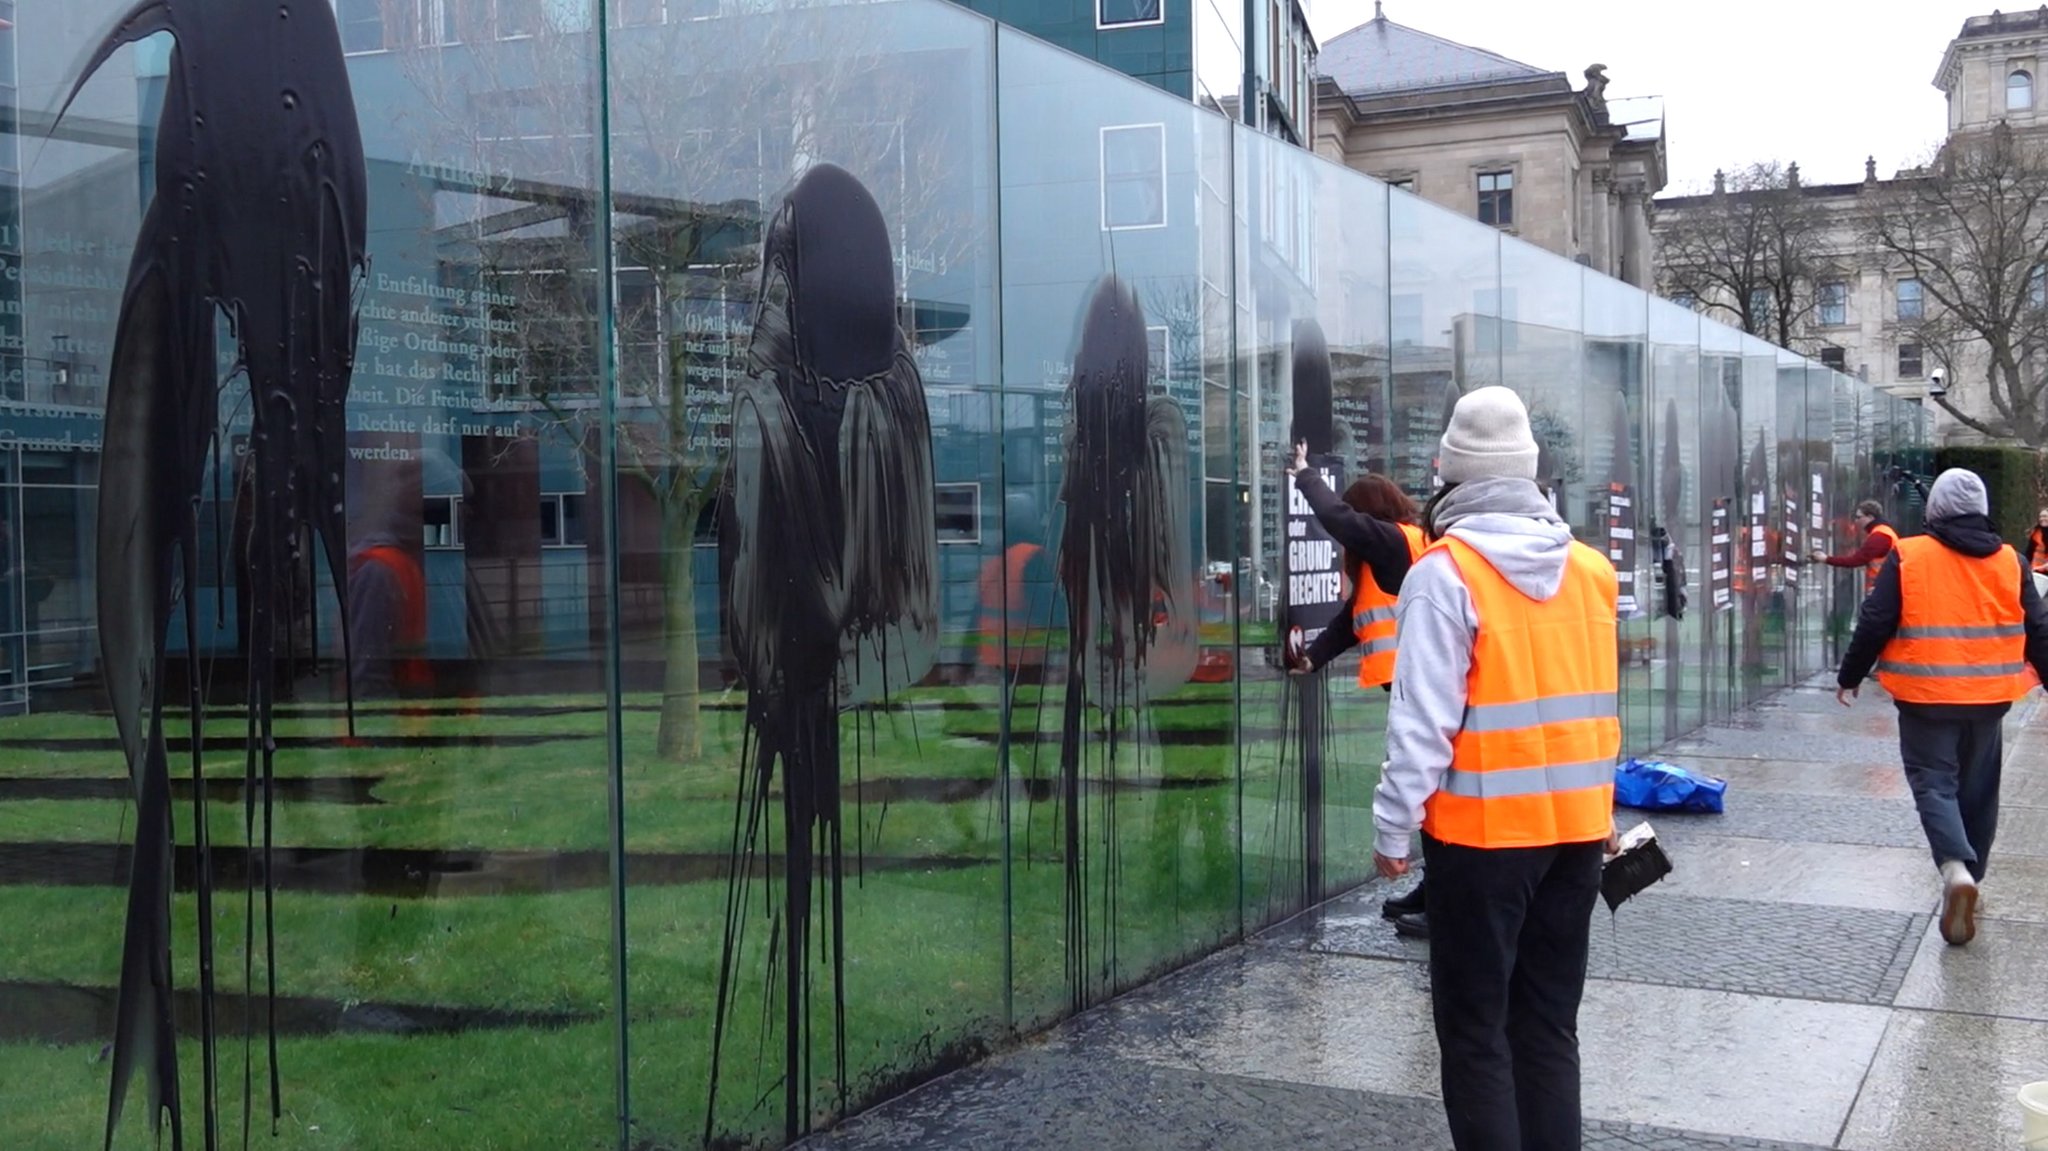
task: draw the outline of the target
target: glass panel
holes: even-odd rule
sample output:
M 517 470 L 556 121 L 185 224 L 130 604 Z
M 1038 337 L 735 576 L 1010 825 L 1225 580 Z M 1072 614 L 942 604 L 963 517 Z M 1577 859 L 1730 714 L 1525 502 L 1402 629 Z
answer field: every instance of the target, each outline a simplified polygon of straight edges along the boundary
M 1234 381 L 1230 365 L 1232 192 L 1228 122 L 1006 30 L 999 35 L 1003 280 L 1003 463 L 1007 546 L 1044 548 L 1052 562 L 1041 632 L 1024 638 L 1033 681 L 1016 687 L 1004 714 L 1029 803 L 1012 810 L 1011 941 L 1016 1019 L 1025 1026 L 1101 998 L 1215 945 L 1239 925 L 1235 820 L 1240 739 L 1233 720 L 1240 666 L 1271 633 L 1251 618 L 1264 576 L 1256 568 L 1274 473 L 1267 439 L 1238 438 L 1244 421 L 1267 411 L 1258 377 Z M 1099 215 L 1107 175 L 1095 143 L 1113 131 L 1141 128 L 1163 146 L 1164 226 L 1120 231 Z M 1282 866 L 1271 856 L 1245 865 L 1246 884 Z
M 1652 671 L 1653 712 L 1666 739 L 1699 726 L 1705 719 L 1707 687 L 1707 621 L 1713 613 L 1706 528 L 1710 510 L 1702 477 L 1701 429 L 1704 423 L 1700 316 L 1666 301 L 1650 301 L 1651 381 L 1649 412 L 1651 494 L 1644 501 L 1645 528 L 1642 535 L 1650 566 L 1651 615 L 1662 620 Z
M 1778 350 L 1759 338 L 1744 336 L 1742 347 L 1741 441 L 1743 450 L 1739 565 L 1745 614 L 1740 666 L 1744 680 L 1743 704 L 1751 703 L 1786 682 L 1786 612 L 1780 542 L 1777 530 L 1778 514 L 1776 431 L 1778 424 Z
M 1239 128 L 1236 136 L 1243 185 L 1256 200 L 1282 196 L 1295 208 L 1272 216 L 1290 227 L 1258 237 L 1245 254 L 1250 285 L 1250 363 L 1263 408 L 1277 411 L 1271 445 L 1302 438 L 1325 480 L 1350 501 L 1364 502 L 1368 475 L 1387 476 L 1386 189 L 1262 134 Z M 1248 871 L 1248 914 L 1263 923 L 1365 879 L 1371 870 L 1371 798 L 1384 757 L 1385 689 L 1360 687 L 1358 651 L 1350 647 L 1318 678 L 1289 677 L 1277 666 L 1246 667 L 1241 689 L 1247 716 L 1284 716 L 1279 741 L 1247 741 L 1244 754 L 1247 858 L 1274 857 L 1296 865 L 1270 884 Z M 1353 583 L 1329 577 L 1352 560 L 1312 550 L 1327 538 L 1278 474 L 1279 454 L 1265 450 L 1247 461 L 1274 480 L 1274 497 L 1261 502 L 1260 569 L 1275 575 L 1281 626 L 1300 625 L 1309 643 L 1325 628 L 1350 644 Z M 1247 627 L 1247 641 L 1270 650 L 1270 632 L 1255 639 Z
M 1392 474 L 1419 500 L 1427 497 L 1437 485 L 1436 448 L 1456 400 L 1465 390 L 1502 381 L 1499 340 L 1481 331 L 1483 319 L 1499 316 L 1501 234 L 1473 227 L 1471 221 L 1404 192 L 1391 191 L 1389 215 L 1389 297 L 1392 386 L 1390 421 Z
M 1729 716 L 1742 694 L 1742 657 L 1746 649 L 1750 577 L 1743 481 L 1745 456 L 1741 417 L 1744 389 L 1743 336 L 1718 323 L 1701 323 L 1701 480 L 1703 512 L 1707 526 L 1705 638 L 1709 719 Z
M 184 69 L 155 68 L 162 51 L 117 51 L 90 80 L 6 200 L 27 273 L 7 303 L 34 358 L 35 411 L 9 404 L 4 524 L 23 535 L 7 575 L 5 676 L 14 692 L 0 777 L 37 776 L 37 801 L 0 793 L 0 838 L 48 871 L 0 877 L 0 1017 L 38 1021 L 0 1042 L 0 1080 L 39 1084 L 37 1108 L 0 1108 L 0 1145 L 98 1145 L 107 1110 L 106 1058 L 156 1063 L 109 1023 L 160 1005 L 122 993 L 123 951 L 167 960 L 185 1142 L 238 1144 L 246 1120 L 261 1144 L 278 1084 L 283 1142 L 374 1146 L 584 1145 L 616 1129 L 616 1034 L 603 638 L 605 555 L 584 548 L 542 549 L 541 491 L 581 490 L 578 446 L 536 402 L 547 379 L 596 379 L 601 343 L 594 41 L 560 31 L 515 48 L 478 35 L 455 47 L 451 3 L 412 13 L 293 4 L 290 21 L 240 5 L 171 12 Z M 23 21 L 21 60 L 40 102 L 54 109 L 112 9 L 92 4 L 99 18 Z M 520 132 L 485 136 L 472 110 L 514 78 L 532 94 Z M 161 713 L 168 762 L 141 753 L 130 769 L 110 703 L 126 718 Z M 128 1090 L 116 1145 L 149 1146 L 149 1083 Z M 559 290 L 547 296 L 486 288 L 504 267 L 552 269 Z M 180 361 L 153 344 L 169 324 L 214 341 Z M 116 336 L 145 348 L 162 375 L 113 368 Z M 160 531 L 191 563 L 111 545 Z M 152 262 L 166 276 L 161 316 L 129 273 Z M 281 95 L 249 60 L 293 59 L 292 87 Z M 162 700 L 146 698 L 132 668 L 165 657 Z M 171 604 L 168 629 L 123 625 Z M 158 117 L 182 106 L 205 131 Z M 550 369 L 526 338 L 547 331 Z M 351 379 L 346 334 L 360 321 Z
M 1005 1029 L 1005 865 L 1010 765 L 1050 759 L 1003 729 L 1001 627 L 983 634 L 984 613 L 1033 597 L 1005 581 L 1042 579 L 1043 559 L 1011 566 L 1003 545 L 1006 495 L 997 420 L 991 25 L 956 8 L 887 3 L 779 7 L 614 33 L 608 58 L 620 366 L 614 451 L 624 767 L 626 902 L 635 1140 L 664 1145 L 785 1139 L 873 1101 Z M 1158 176 L 1160 133 L 1137 130 L 1100 148 L 1107 175 L 1086 222 L 1148 228 L 1166 211 L 1161 190 L 1120 198 L 1114 189 Z M 1095 176 L 1097 148 L 1066 146 Z M 943 985 L 943 998 L 902 992 Z
M 1644 526 L 1645 426 L 1648 301 L 1644 293 L 1606 277 L 1584 276 L 1585 340 L 1583 352 L 1585 400 L 1582 428 L 1590 505 L 1568 515 L 1580 537 L 1603 547 L 1616 564 L 1619 586 L 1621 685 L 1625 749 L 1646 750 L 1660 741 L 1650 705 L 1651 672 L 1655 647 L 1649 558 L 1639 536 Z

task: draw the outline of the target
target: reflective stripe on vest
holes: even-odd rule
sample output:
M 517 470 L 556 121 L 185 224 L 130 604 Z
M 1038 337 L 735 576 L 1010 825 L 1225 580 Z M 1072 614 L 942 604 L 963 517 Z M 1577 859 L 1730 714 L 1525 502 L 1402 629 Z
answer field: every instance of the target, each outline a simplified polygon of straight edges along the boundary
M 1588 546 L 1573 542 L 1559 593 L 1546 602 L 1531 600 L 1500 575 L 1484 557 L 1460 541 L 1448 538 L 1431 548 L 1447 551 L 1470 595 L 1478 624 L 1467 681 L 1467 705 L 1463 725 L 1452 741 L 1452 761 L 1437 792 L 1427 801 L 1424 831 L 1441 842 L 1484 848 L 1534 847 L 1603 840 L 1612 830 L 1613 772 L 1620 749 L 1615 572 L 1609 560 Z
M 1352 611 L 1353 633 L 1361 645 L 1362 655 L 1358 683 L 1361 688 L 1378 687 L 1392 682 L 1396 655 L 1396 597 L 1380 588 L 1367 564 L 1359 570 Z M 1407 541 L 1412 564 L 1428 546 L 1426 538 L 1419 528 L 1405 524 L 1397 524 Z
M 1899 701 L 1927 704 L 2007 704 L 2022 697 L 2032 684 L 2025 658 L 2025 631 L 2018 556 L 2008 545 L 1989 557 L 1971 557 L 1952 550 L 1931 537 L 1918 536 L 1895 543 L 1901 586 L 1900 627 L 1882 652 L 1876 670 L 1881 684 Z
M 1888 555 L 1865 565 L 1866 583 L 1866 595 L 1874 589 Z M 1901 538 L 1892 526 L 1880 523 L 1873 527 L 1870 534 L 1882 534 L 1890 539 L 1892 551 L 1896 553 Z

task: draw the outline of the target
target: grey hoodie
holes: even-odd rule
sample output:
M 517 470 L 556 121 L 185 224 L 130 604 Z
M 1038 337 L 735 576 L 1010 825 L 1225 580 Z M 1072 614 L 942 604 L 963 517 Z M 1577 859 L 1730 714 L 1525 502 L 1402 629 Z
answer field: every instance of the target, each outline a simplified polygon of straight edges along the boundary
M 1452 739 L 1462 728 L 1466 703 L 1466 681 L 1479 622 L 1470 596 L 1448 554 L 1431 551 L 1413 565 L 1403 583 L 1397 608 L 1399 646 L 1387 730 L 1388 760 L 1375 796 L 1376 852 L 1391 859 L 1406 859 L 1423 818 L 1425 802 L 1437 791 L 1452 759 Z M 1489 478 L 1461 484 L 1447 493 L 1435 509 L 1434 530 L 1471 546 L 1514 586 L 1538 602 L 1553 599 L 1561 587 L 1573 536 L 1536 484 L 1522 479 Z

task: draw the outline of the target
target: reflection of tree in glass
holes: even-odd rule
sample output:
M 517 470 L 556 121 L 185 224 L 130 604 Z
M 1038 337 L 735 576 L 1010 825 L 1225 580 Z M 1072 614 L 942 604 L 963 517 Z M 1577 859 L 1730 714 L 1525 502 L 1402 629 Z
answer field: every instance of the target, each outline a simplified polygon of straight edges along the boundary
M 930 99 L 935 76 L 954 76 L 954 53 L 904 51 L 883 42 L 881 26 L 862 5 L 770 5 L 702 20 L 680 20 L 672 2 L 667 23 L 627 17 L 610 38 L 604 67 L 612 133 L 602 156 L 590 131 L 595 39 L 574 14 L 548 9 L 529 38 L 493 44 L 486 11 L 458 15 L 459 55 L 432 49 L 404 52 L 401 64 L 422 98 L 401 126 L 441 163 L 490 175 L 444 236 L 469 241 L 479 276 L 504 297 L 499 355 L 518 372 L 497 394 L 554 425 L 584 450 L 587 475 L 603 471 L 598 381 L 604 332 L 596 258 L 596 168 L 608 163 L 613 199 L 612 324 L 618 361 L 615 440 L 621 511 L 647 507 L 656 523 L 659 593 L 645 616 L 632 595 L 620 601 L 624 637 L 658 636 L 665 682 L 655 750 L 664 758 L 695 763 L 702 751 L 698 569 L 693 546 L 710 540 L 710 508 L 728 460 L 733 383 L 745 373 L 744 329 L 757 285 L 766 208 L 819 159 L 843 165 L 865 184 L 896 229 L 899 300 L 913 284 L 969 262 L 981 224 L 969 207 L 952 202 L 970 153 L 954 145 L 955 121 L 970 102 Z M 913 345 L 951 333 L 909 331 Z
M 168 1112 L 174 1149 L 183 1145 L 170 955 L 173 833 L 163 687 L 170 620 L 181 596 L 200 585 L 196 510 L 208 473 L 218 476 L 221 377 L 215 338 L 224 315 L 234 336 L 237 371 L 247 379 L 252 460 L 238 500 L 252 509 L 247 545 L 255 600 L 249 611 L 246 835 L 254 846 L 258 770 L 263 798 L 263 852 L 269 852 L 276 663 L 291 616 L 280 574 L 299 561 L 317 530 L 335 583 L 343 580 L 343 420 L 356 336 L 354 291 L 365 268 L 366 184 L 362 146 L 333 11 L 326 3 L 220 0 L 206 4 L 140 4 L 87 57 L 58 116 L 120 47 L 163 33 L 174 40 L 157 139 L 154 193 L 138 234 L 120 312 L 109 378 L 97 522 L 97 621 L 108 694 L 136 792 L 136 832 L 113 1049 L 107 1132 L 110 1143 L 136 1063 L 141 1060 L 155 1130 Z M 205 1145 L 218 1145 L 212 870 L 202 767 L 202 676 L 189 675 Z M 269 1053 L 272 1121 L 281 1115 L 273 1013 Z M 185 601 L 186 652 L 199 651 L 198 608 Z M 245 937 L 245 981 L 253 978 L 254 914 Z M 273 1005 L 277 965 L 273 946 L 266 962 Z

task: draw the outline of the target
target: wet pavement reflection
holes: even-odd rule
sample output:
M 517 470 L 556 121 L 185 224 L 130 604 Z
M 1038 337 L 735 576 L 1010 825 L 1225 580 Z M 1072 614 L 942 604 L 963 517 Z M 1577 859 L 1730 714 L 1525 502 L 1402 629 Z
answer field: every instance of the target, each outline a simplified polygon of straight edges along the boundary
M 1582 1033 L 1588 1149 L 1725 1147 L 1940 1151 L 2020 1146 L 2019 1088 L 2048 1074 L 2048 706 L 2036 695 L 2009 720 L 2003 818 L 1976 941 L 1965 950 L 1945 946 L 1933 926 L 1938 885 L 1897 760 L 1893 708 L 1870 693 L 1848 710 L 1817 680 L 1673 743 L 1660 756 L 1729 781 L 1725 814 L 1652 817 L 1676 867 L 1671 878 L 1615 912 L 1597 911 Z M 899 1148 L 1081 1148 L 1449 1147 L 1437 1094 L 1437 1057 L 1428 1011 L 1427 944 L 1396 937 L 1378 904 L 1404 884 L 1369 884 L 1004 1054 L 812 1139 L 817 1151 Z

